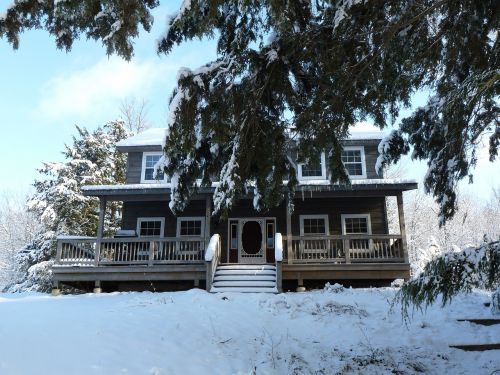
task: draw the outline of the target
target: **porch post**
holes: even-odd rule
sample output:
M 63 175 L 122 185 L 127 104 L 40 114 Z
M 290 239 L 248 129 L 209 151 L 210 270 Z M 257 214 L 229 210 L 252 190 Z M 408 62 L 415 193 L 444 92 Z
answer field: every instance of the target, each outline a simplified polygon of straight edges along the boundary
M 293 262 L 292 233 L 291 218 L 291 214 L 289 210 L 289 200 L 287 197 L 286 204 L 286 220 L 287 242 L 287 254 L 288 264 L 292 264 Z
M 397 196 L 397 202 L 399 219 L 400 229 L 400 234 L 402 239 L 402 243 L 404 262 L 407 263 L 409 262 L 408 252 L 407 248 L 406 237 L 405 222 L 404 217 L 403 196 L 401 191 Z
M 52 284 L 52 293 L 51 291 L 52 296 L 56 296 L 60 295 L 60 285 L 59 281 L 53 281 Z
M 210 235 L 210 231 L 211 211 L 211 197 L 210 195 L 206 197 L 206 202 L 205 221 L 205 234 L 204 232 L 205 240 L 205 247 L 209 246 L 208 245 L 208 242 L 211 236 Z
M 97 236 L 95 254 L 95 260 L 94 260 L 96 267 L 99 263 L 101 242 L 103 237 L 104 227 L 105 214 L 107 201 L 105 197 L 100 197 L 99 222 L 98 221 Z

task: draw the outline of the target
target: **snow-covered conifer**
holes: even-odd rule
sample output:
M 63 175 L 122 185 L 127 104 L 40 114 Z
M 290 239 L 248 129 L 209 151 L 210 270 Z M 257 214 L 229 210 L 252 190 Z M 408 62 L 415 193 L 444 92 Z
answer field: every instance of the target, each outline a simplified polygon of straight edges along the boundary
M 16 255 L 19 278 L 9 287 L 9 291 L 29 290 L 50 291 L 50 264 L 55 255 L 56 239 L 58 235 L 74 235 L 95 236 L 97 231 L 99 202 L 97 198 L 84 196 L 81 191 L 82 186 L 87 185 L 124 183 L 125 179 L 126 155 L 116 150 L 116 143 L 130 135 L 125 128 L 123 121 L 112 121 L 92 132 L 79 127 L 71 145 L 66 145 L 63 152 L 64 158 L 63 162 L 45 163 L 38 171 L 43 176 L 34 182 L 35 192 L 27 202 L 28 210 L 39 217 L 42 222 L 42 228 L 31 242 L 22 248 Z M 114 233 L 119 228 L 121 216 L 121 202 L 109 202 L 105 217 L 105 231 L 109 234 Z

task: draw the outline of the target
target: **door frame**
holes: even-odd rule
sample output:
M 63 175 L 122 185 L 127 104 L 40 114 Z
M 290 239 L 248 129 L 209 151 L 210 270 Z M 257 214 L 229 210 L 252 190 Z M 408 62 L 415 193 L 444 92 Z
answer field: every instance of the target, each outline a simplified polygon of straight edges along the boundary
M 237 263 L 241 263 L 241 250 L 242 246 L 241 241 L 242 221 L 262 221 L 261 227 L 262 233 L 263 249 L 263 253 L 262 264 L 267 264 L 267 222 L 272 221 L 274 225 L 274 233 L 277 233 L 277 228 L 276 217 L 269 217 L 249 216 L 246 217 L 231 217 L 227 218 L 227 245 L 226 250 L 227 262 L 229 263 L 231 247 L 231 224 L 237 221 Z

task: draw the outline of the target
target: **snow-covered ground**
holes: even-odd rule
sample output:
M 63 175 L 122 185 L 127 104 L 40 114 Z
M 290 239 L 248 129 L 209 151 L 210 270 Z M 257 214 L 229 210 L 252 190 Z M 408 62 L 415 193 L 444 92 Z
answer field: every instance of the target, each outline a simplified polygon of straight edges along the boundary
M 0 374 L 330 374 L 491 374 L 500 369 L 500 351 L 466 352 L 449 348 L 448 344 L 467 343 L 488 343 L 500 341 L 500 326 L 485 327 L 465 322 L 457 322 L 457 318 L 490 316 L 490 310 L 482 304 L 490 299 L 488 292 L 478 292 L 457 297 L 451 305 L 442 309 L 438 306 L 432 307 L 424 314 L 416 313 L 407 327 L 402 320 L 398 307 L 389 308 L 396 289 L 327 289 L 319 291 L 273 295 L 253 294 L 209 294 L 201 290 L 171 293 L 127 293 L 72 295 L 55 297 L 39 294 L 0 294 Z

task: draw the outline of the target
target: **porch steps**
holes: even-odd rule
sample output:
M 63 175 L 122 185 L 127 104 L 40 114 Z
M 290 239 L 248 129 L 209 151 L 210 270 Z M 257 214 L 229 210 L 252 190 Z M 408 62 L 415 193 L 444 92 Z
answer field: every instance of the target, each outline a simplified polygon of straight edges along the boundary
M 229 264 L 220 264 L 216 270 L 211 290 L 212 293 L 219 292 L 237 292 L 260 293 L 277 293 L 276 280 L 276 267 L 272 265 Z

